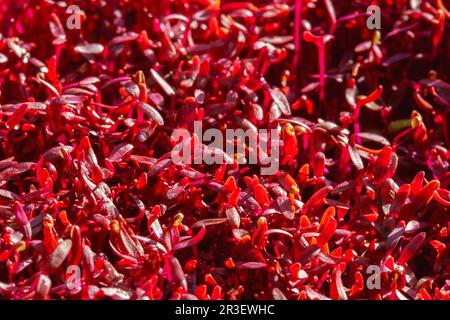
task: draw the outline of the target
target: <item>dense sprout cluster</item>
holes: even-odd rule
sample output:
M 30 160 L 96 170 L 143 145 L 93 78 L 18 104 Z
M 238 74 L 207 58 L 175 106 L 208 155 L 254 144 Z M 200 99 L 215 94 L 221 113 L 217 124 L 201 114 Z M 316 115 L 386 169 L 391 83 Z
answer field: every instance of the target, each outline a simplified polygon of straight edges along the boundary
M 0 253 L 0 299 L 450 299 L 449 205 L 450 3 L 444 0 L 377 1 L 296 0 L 250 1 L 190 0 L 94 1 L 6 0 L 0 2 Z M 235 154 L 233 164 L 183 164 L 172 161 L 171 150 L 177 143 L 170 134 L 177 128 L 192 130 L 193 121 L 200 121 L 205 128 L 242 129 L 257 135 L 259 129 L 277 129 L 280 133 L 280 168 L 275 175 L 260 175 L 261 165 L 238 162 L 253 152 L 246 143 L 245 154 Z M 372 4 L 380 5 L 381 30 L 368 29 L 366 8 Z M 79 7 L 81 12 L 66 10 L 71 4 Z M 206 145 L 202 146 L 204 152 L 219 152 Z

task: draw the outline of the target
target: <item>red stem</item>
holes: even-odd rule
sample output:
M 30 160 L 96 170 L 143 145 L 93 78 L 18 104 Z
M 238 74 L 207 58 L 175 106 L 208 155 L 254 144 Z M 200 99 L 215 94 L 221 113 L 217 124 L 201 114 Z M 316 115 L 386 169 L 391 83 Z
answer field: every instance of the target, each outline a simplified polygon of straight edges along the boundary
M 318 44 L 319 65 L 319 74 L 320 76 L 319 81 L 319 85 L 320 89 L 319 96 L 320 101 L 323 102 L 325 99 L 325 83 L 326 79 L 325 78 L 326 70 L 325 45 L 323 37 L 322 37 L 320 42 Z
M 300 58 L 301 38 L 301 14 L 302 4 L 303 0 L 296 0 L 295 5 L 294 31 L 294 35 L 295 51 L 293 65 L 293 74 L 294 74 L 299 71 L 298 70 Z

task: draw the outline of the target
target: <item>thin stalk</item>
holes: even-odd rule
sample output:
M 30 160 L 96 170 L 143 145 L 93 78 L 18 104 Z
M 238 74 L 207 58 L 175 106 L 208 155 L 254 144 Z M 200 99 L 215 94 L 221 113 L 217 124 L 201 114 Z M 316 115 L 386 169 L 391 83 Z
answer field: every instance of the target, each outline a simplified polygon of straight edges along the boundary
M 298 70 L 299 65 L 300 61 L 301 38 L 301 12 L 303 1 L 304 0 L 296 0 L 295 4 L 294 19 L 294 39 L 295 49 L 293 65 L 293 74 L 294 74 L 299 71 Z

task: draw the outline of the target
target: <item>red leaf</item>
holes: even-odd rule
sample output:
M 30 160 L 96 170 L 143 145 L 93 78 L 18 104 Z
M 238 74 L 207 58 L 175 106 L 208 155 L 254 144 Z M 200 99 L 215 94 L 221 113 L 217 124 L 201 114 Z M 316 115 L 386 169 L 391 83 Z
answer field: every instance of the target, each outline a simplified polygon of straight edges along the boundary
M 78 45 L 73 49 L 77 52 L 84 55 L 97 55 L 103 53 L 104 49 L 103 45 L 96 43 L 92 43 L 90 44 L 86 44 Z
M 275 301 L 276 300 L 287 300 L 286 296 L 283 293 L 279 288 L 273 288 L 272 291 L 272 295 Z
M 240 269 L 256 269 L 265 268 L 268 266 L 264 263 L 258 262 L 245 262 L 243 263 L 236 263 L 237 268 Z
M 421 232 L 414 237 L 402 251 L 402 252 L 399 258 L 398 263 L 399 265 L 403 265 L 410 260 L 419 249 L 423 243 L 426 237 L 426 233 L 425 232 Z
M 187 290 L 188 287 L 186 277 L 182 268 L 177 258 L 172 256 L 170 256 L 167 261 L 165 265 L 164 270 L 166 274 L 169 281 L 173 282 Z
M 120 144 L 114 149 L 108 157 L 109 160 L 114 161 L 120 161 L 133 150 L 134 146 L 131 144 Z
M 348 300 L 347 293 L 346 295 L 345 289 L 342 283 L 341 272 L 340 268 L 338 267 L 333 270 L 331 279 L 330 290 L 330 295 L 332 299 L 337 300 Z
M 226 209 L 226 214 L 232 226 L 236 228 L 239 228 L 240 224 L 240 216 L 235 207 L 231 207 Z
M 314 300 L 331 300 L 330 298 L 315 291 L 310 287 L 308 286 L 306 286 L 306 292 L 309 299 Z
M 325 198 L 328 194 L 328 193 L 334 188 L 330 186 L 326 186 L 314 193 L 306 203 L 302 211 L 306 213 L 312 206 L 316 206 L 319 202 L 324 202 Z
M 31 162 L 23 162 L 9 168 L 4 170 L 5 171 L 0 172 L 0 181 L 10 180 L 13 176 L 19 175 L 29 170 L 34 167 L 35 164 Z
M 283 92 L 279 90 L 280 89 L 274 87 L 274 88 L 269 90 L 271 96 L 274 102 L 281 111 L 282 113 L 286 115 L 290 115 L 291 111 L 288 100 L 287 99 Z
M 293 235 L 290 233 L 284 230 L 280 229 L 270 229 L 265 232 L 265 235 L 278 234 L 285 235 L 289 237 L 289 238 L 293 238 Z
M 62 265 L 64 261 L 67 257 L 68 256 L 72 246 L 72 242 L 69 238 L 60 243 L 53 252 L 50 256 L 48 261 L 47 262 L 47 269 L 49 273 L 53 273 L 55 271 Z
M 300 262 L 302 264 L 308 263 L 310 261 L 320 253 L 321 249 L 319 246 L 315 245 L 311 245 L 304 249 L 303 251 L 300 256 L 299 255 L 298 262 Z
M 147 104 L 142 102 L 138 102 L 137 105 L 139 109 L 143 111 L 146 115 L 155 121 L 158 125 L 163 126 L 164 124 L 164 120 L 160 113 L 153 107 Z
M 331 216 L 329 216 L 327 221 L 324 226 L 323 229 L 318 238 L 318 242 L 317 243 L 320 247 L 326 244 L 332 237 L 333 236 L 337 226 L 337 223 L 335 219 Z
M 393 200 L 390 206 L 389 213 L 391 214 L 397 212 L 399 212 L 402 207 L 407 199 L 409 195 L 410 191 L 411 188 L 409 184 L 405 184 L 400 187 Z
M 403 227 L 397 227 L 389 234 L 384 244 L 385 250 L 393 249 L 398 244 L 402 237 L 405 230 L 405 228 Z
M 192 230 L 193 229 L 197 227 L 207 226 L 219 224 L 223 223 L 229 220 L 227 219 L 229 218 L 214 218 L 210 219 L 206 219 L 198 221 L 192 225 L 191 226 Z
M 440 183 L 438 180 L 432 180 L 424 187 L 420 190 L 414 198 L 411 205 L 411 209 L 415 211 L 416 212 L 427 205 L 431 200 L 433 197 L 435 191 L 439 189 Z
M 200 231 L 193 237 L 189 239 L 179 243 L 174 246 L 173 246 L 172 250 L 175 251 L 190 247 L 195 245 L 199 243 L 204 237 L 206 233 L 206 230 L 205 225 L 202 225 Z
M 173 88 L 168 84 L 164 78 L 159 75 L 155 70 L 151 68 L 150 71 L 150 72 L 154 79 L 158 84 L 164 91 L 167 95 L 171 96 L 175 95 L 175 92 Z

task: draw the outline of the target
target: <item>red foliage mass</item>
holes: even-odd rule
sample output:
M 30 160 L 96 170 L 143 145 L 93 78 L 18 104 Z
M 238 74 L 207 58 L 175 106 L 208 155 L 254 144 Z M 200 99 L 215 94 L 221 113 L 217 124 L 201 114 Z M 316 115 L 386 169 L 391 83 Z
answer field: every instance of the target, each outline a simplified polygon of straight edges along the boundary
M 448 0 L 380 1 L 381 30 L 368 30 L 366 9 L 373 1 L 291 0 L 239 2 L 212 0 L 73 1 L 83 12 L 68 12 L 64 2 L 7 0 L 0 3 L 0 181 L 0 298 L 5 299 L 450 299 L 449 203 L 450 17 Z M 277 128 L 281 133 L 280 169 L 275 175 L 259 175 L 261 164 L 175 164 L 170 157 L 173 129 L 192 129 L 193 120 L 202 121 L 204 128 L 251 130 Z M 80 18 L 80 29 L 72 29 L 74 18 Z

